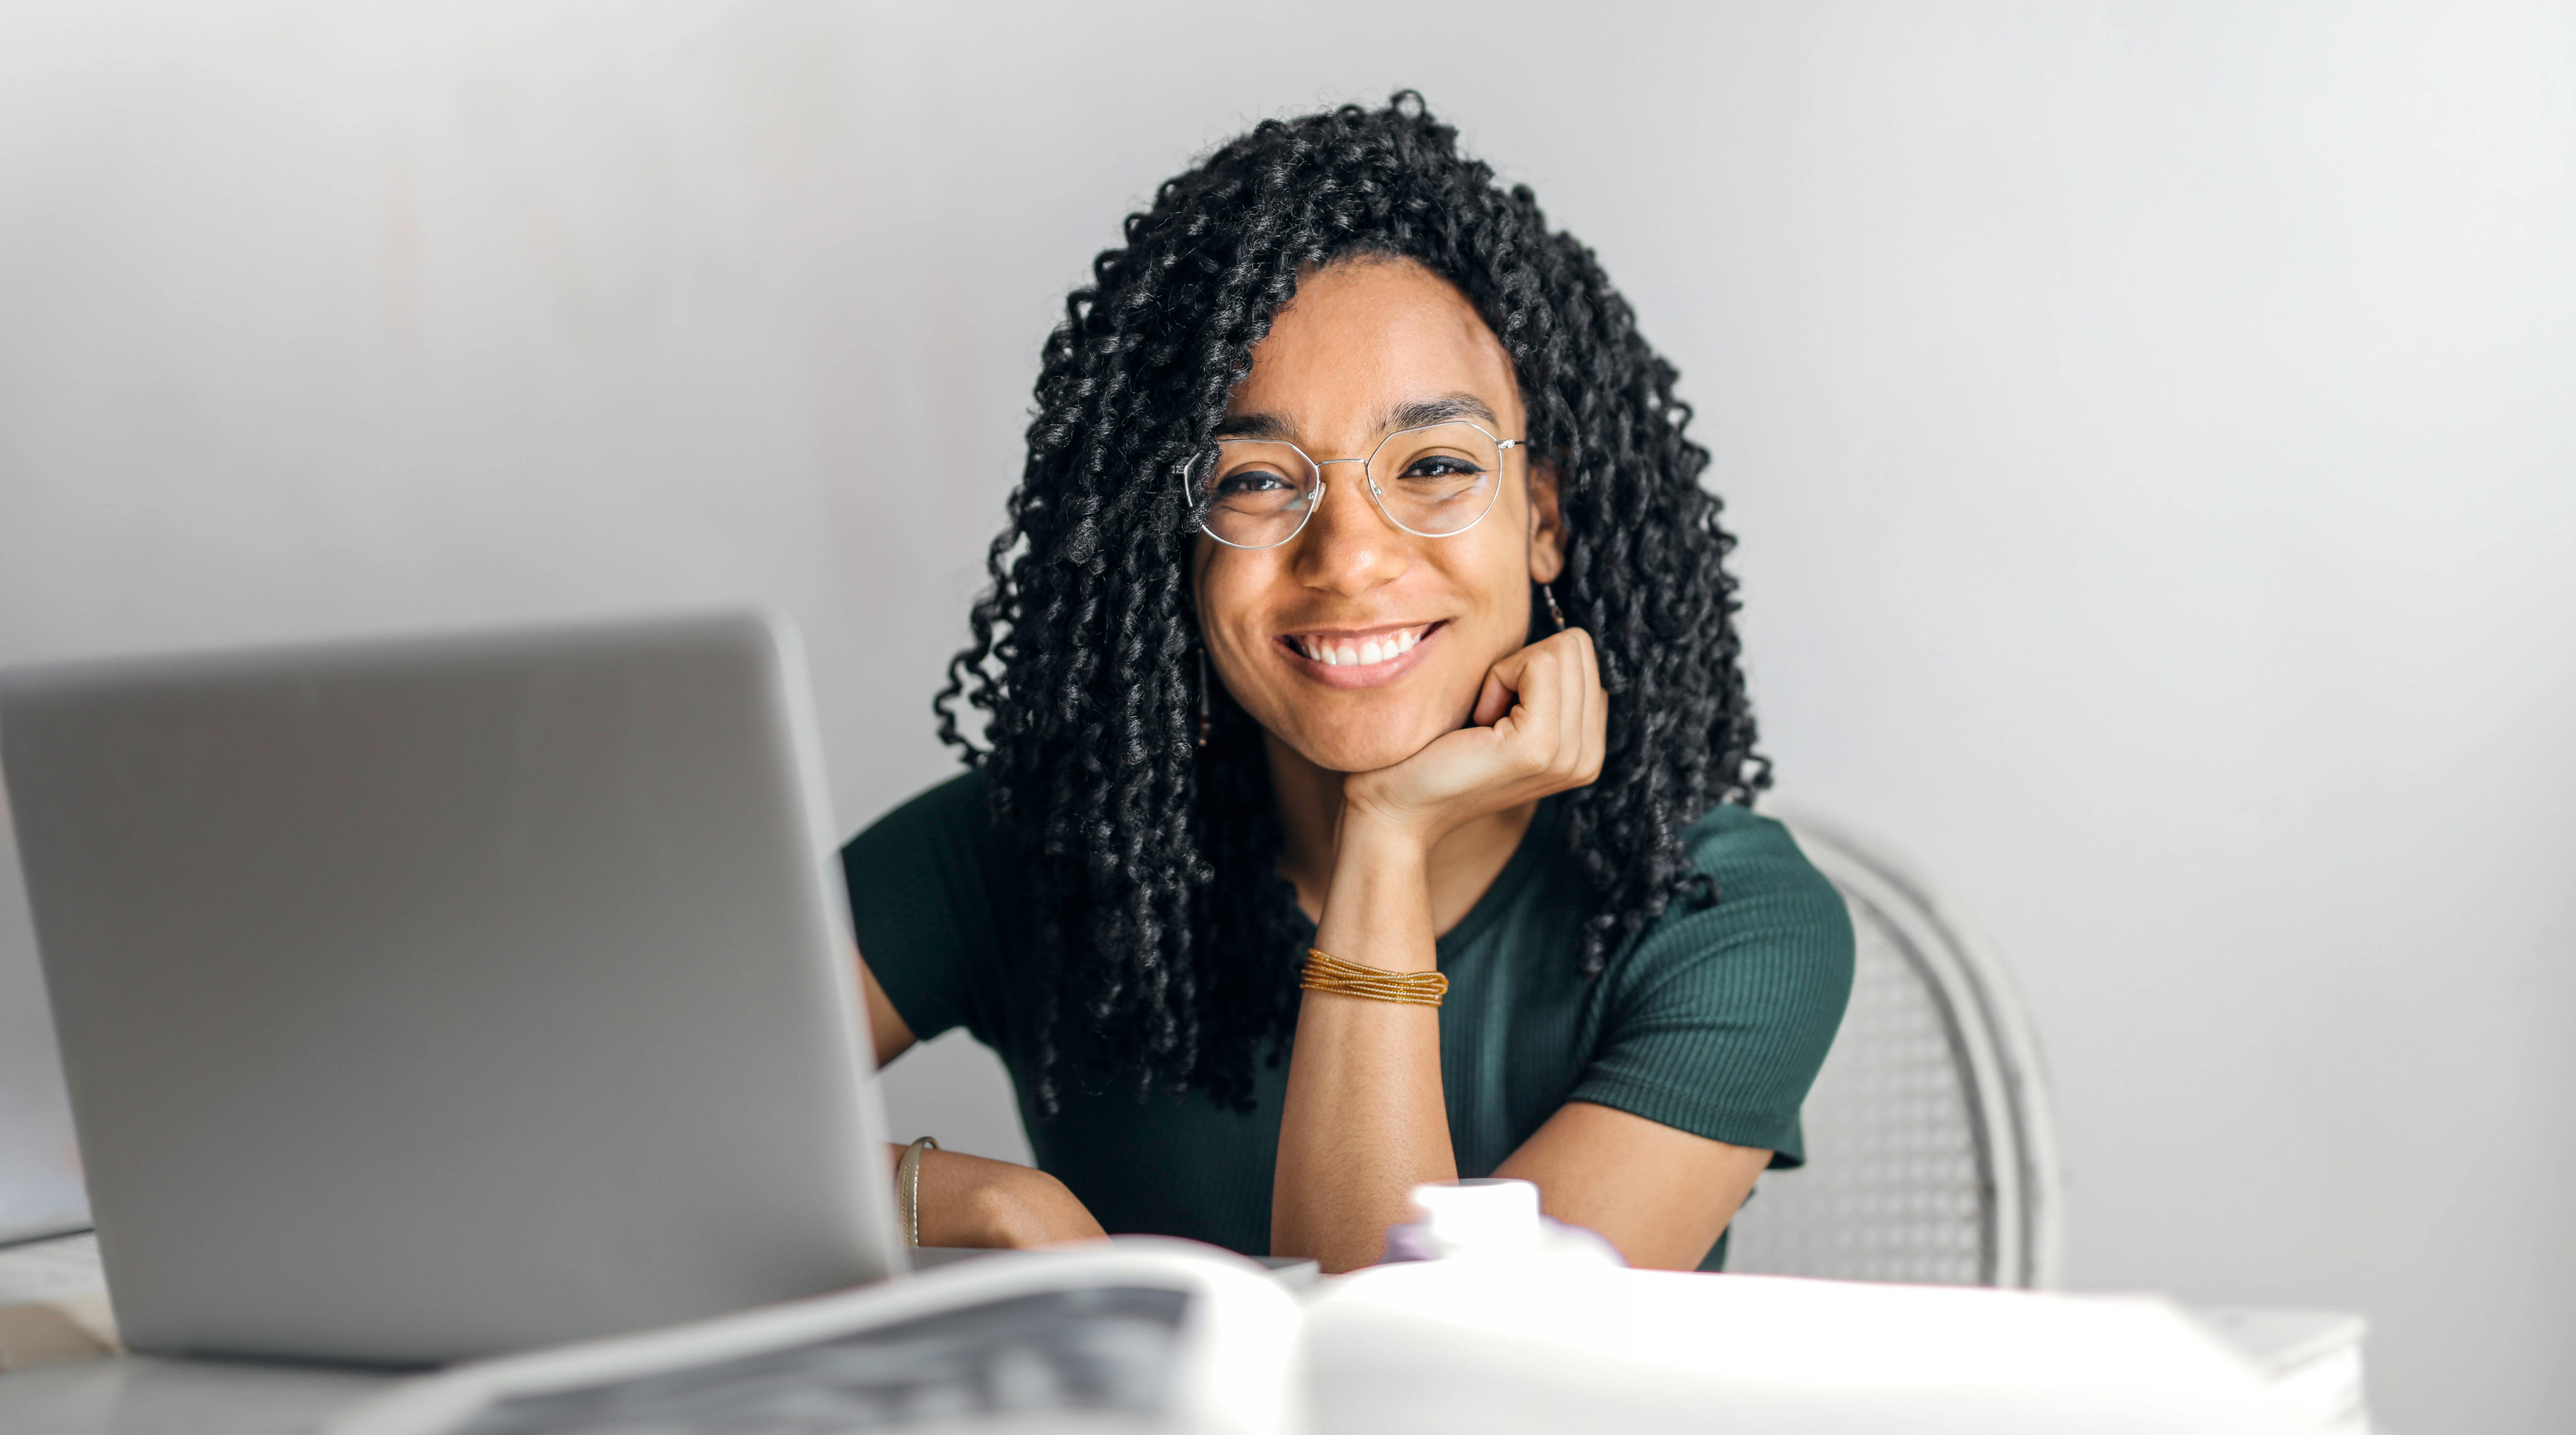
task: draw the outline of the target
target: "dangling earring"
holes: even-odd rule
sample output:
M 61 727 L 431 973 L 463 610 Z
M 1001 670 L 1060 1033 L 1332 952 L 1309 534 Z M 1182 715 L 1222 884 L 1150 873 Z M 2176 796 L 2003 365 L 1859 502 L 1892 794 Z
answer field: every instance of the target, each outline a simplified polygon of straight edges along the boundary
M 1197 735 L 1196 746 L 1203 750 L 1208 743 L 1211 726 L 1211 715 L 1208 668 L 1205 649 L 1203 644 L 1198 647 L 1198 673 L 1199 679 Z
M 1563 632 L 1567 626 L 1566 620 L 1549 583 L 1543 582 L 1539 585 L 1557 632 Z

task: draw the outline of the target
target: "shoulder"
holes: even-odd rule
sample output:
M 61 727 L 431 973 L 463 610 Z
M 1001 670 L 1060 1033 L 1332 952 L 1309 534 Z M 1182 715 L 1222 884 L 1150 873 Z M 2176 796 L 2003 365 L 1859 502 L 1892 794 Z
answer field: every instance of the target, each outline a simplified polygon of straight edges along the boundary
M 979 994 L 991 969 L 1015 946 L 1017 905 L 996 899 L 1018 887 L 1010 871 L 1009 848 L 990 817 L 988 779 L 980 771 L 970 770 L 935 784 L 882 815 L 845 844 L 840 854 L 853 932 L 863 959 L 917 1036 L 926 1039 L 953 1025 L 981 1026 Z
M 1624 976 L 1632 983 L 1655 984 L 1716 963 L 1736 978 L 1750 978 L 1796 1004 L 1829 1008 L 1837 1020 L 1849 988 L 1854 939 L 1848 910 L 1838 889 L 1812 864 L 1786 825 L 1739 805 L 1722 803 L 1686 829 L 1683 840 L 1693 867 L 1713 881 L 1716 900 L 1710 904 L 1677 899 L 1626 955 Z
M 980 770 L 970 769 L 930 786 L 880 816 L 843 845 L 840 858 L 855 904 L 917 898 L 925 888 L 953 891 L 1006 881 L 1010 847 L 991 818 L 989 778 Z
M 991 817 L 989 777 L 980 770 L 971 768 L 928 787 L 877 817 L 844 845 L 841 856 L 855 882 L 861 864 L 908 868 L 926 863 L 949 864 L 965 862 L 984 868 L 1002 860 L 1006 847 Z
M 1840 893 L 1807 856 L 1786 824 L 1730 802 L 1712 809 L 1685 831 L 1683 840 L 1695 868 L 1717 882 L 1719 908 L 1736 901 L 1742 913 L 1748 906 L 1761 908 L 1759 915 L 1785 920 L 1830 918 L 1825 924 L 1849 932 L 1848 916 Z
M 888 811 L 861 833 L 862 837 L 881 830 L 909 831 L 989 828 L 989 777 L 979 768 L 969 768 L 934 784 Z

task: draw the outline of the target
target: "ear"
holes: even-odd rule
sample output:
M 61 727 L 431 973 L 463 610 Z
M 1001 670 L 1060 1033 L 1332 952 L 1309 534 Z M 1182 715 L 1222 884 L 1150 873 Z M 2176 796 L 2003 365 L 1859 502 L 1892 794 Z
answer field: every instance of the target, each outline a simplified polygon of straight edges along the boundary
M 1531 582 L 1549 583 L 1562 572 L 1565 564 L 1565 531 L 1562 519 L 1558 475 L 1551 465 L 1533 462 L 1528 468 L 1531 523 L 1529 558 Z

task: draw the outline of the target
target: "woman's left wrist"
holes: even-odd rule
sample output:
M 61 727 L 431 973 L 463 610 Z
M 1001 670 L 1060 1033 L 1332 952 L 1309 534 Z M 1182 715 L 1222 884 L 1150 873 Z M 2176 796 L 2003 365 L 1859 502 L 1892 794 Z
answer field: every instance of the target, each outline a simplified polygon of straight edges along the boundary
M 1346 802 L 1339 824 L 1336 848 L 1337 860 L 1346 861 L 1359 856 L 1376 865 L 1399 863 L 1424 865 L 1440 834 L 1428 831 L 1418 819 L 1401 818 L 1358 804 Z

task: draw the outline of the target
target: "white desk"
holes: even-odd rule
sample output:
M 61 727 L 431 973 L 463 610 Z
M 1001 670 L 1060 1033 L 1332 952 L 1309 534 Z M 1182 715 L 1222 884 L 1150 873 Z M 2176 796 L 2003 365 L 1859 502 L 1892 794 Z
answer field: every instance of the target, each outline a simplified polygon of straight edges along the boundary
M 170 1360 L 130 1356 L 41 1365 L 0 1375 L 0 1429 L 15 1435 L 300 1435 L 387 1382 L 387 1377 L 284 1366 Z
M 59 1360 L 0 1373 L 0 1430 L 14 1435 L 179 1435 L 183 1432 L 228 1435 L 309 1430 L 327 1415 L 385 1384 L 389 1377 L 298 1367 L 121 1357 Z M 46 1302 L 65 1301 L 81 1314 L 104 1293 L 93 1238 L 84 1236 L 0 1249 L 0 1304 L 13 1318 L 0 1325 L 0 1360 L 25 1357 L 32 1346 L 55 1350 L 81 1345 L 89 1336 L 77 1320 L 53 1320 Z

